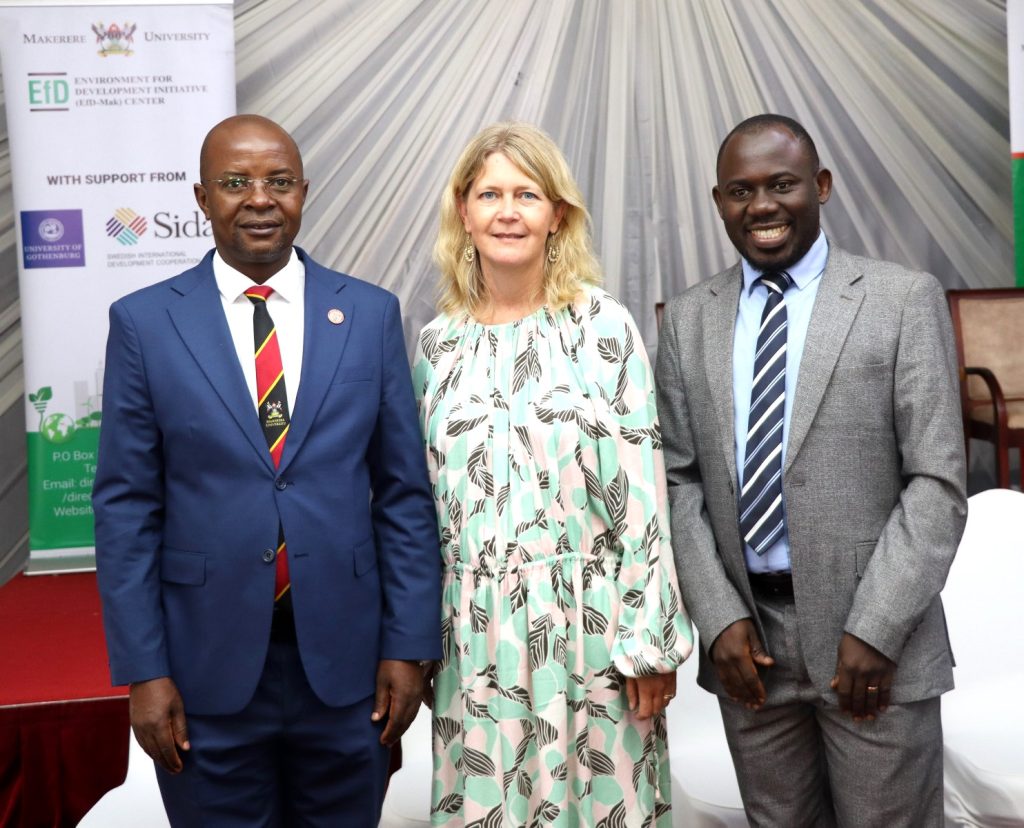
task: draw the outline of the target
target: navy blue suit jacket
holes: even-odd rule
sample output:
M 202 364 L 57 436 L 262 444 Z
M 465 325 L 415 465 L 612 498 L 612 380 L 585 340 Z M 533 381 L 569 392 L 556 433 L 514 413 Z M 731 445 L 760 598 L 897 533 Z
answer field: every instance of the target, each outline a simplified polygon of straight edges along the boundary
M 261 673 L 269 643 L 275 566 L 264 551 L 275 547 L 281 523 L 288 546 L 296 631 L 302 662 L 313 690 L 327 705 L 346 706 L 374 692 L 377 660 L 440 658 L 440 565 L 437 526 L 415 406 L 397 298 L 385 290 L 320 266 L 296 247 L 305 267 L 305 326 L 301 380 L 280 468 L 275 470 L 230 335 L 212 269 L 212 250 L 195 268 L 118 300 L 110 309 L 99 458 L 94 491 L 97 566 L 113 682 L 118 685 L 170 675 L 182 695 L 187 713 L 216 714 L 236 713 L 250 700 Z M 341 325 L 328 320 L 331 308 L 345 313 Z

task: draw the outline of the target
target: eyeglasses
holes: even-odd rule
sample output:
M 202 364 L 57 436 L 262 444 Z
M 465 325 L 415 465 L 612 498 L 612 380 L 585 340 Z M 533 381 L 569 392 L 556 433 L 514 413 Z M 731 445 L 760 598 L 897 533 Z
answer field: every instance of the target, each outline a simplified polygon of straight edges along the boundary
M 223 193 L 231 195 L 241 195 L 253 192 L 257 182 L 262 183 L 265 191 L 278 195 L 287 195 L 293 192 L 300 180 L 291 176 L 274 176 L 256 179 L 243 176 L 233 176 L 225 178 L 206 180 L 202 183 L 216 183 Z

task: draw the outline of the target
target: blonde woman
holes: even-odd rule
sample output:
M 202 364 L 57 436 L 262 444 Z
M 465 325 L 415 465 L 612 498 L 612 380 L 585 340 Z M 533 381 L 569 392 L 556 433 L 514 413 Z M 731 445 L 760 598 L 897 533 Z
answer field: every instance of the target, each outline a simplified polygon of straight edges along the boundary
M 669 541 L 664 477 L 650 366 L 633 321 L 625 308 L 599 287 L 599 270 L 590 245 L 587 211 L 563 156 L 544 132 L 523 123 L 503 123 L 485 129 L 464 149 L 442 198 L 440 235 L 434 251 L 442 282 L 441 314 L 422 330 L 413 372 L 442 537 L 444 656 L 433 679 L 434 748 L 433 821 L 436 825 L 670 826 L 670 778 L 663 711 L 675 694 L 675 670 L 691 649 L 691 628 L 680 599 Z

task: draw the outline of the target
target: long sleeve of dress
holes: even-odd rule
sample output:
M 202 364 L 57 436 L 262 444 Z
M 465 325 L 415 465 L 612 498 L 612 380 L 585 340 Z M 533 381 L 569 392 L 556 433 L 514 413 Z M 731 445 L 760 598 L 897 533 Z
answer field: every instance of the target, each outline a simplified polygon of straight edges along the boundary
M 692 650 L 692 629 L 680 595 L 670 540 L 665 476 L 652 373 L 645 350 L 628 311 L 605 293 L 598 299 L 595 295 L 583 317 L 589 364 L 593 365 L 599 399 L 594 399 L 599 427 L 608 432 L 598 440 L 598 481 L 587 481 L 598 487 L 612 528 L 613 542 L 621 553 L 617 581 L 621 604 L 612 658 L 617 670 L 629 677 L 675 670 Z

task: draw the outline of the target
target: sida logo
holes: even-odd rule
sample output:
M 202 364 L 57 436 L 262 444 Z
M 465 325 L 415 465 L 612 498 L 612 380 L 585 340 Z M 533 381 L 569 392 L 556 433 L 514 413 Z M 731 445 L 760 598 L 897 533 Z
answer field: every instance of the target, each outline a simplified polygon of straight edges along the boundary
M 138 244 L 142 236 L 149 232 L 151 239 L 195 239 L 213 236 L 210 223 L 198 210 L 183 214 L 164 210 L 156 212 L 148 218 L 127 207 L 114 209 L 112 216 L 106 221 L 105 233 L 122 245 L 130 246 Z
M 181 215 L 164 211 L 157 212 L 153 217 L 154 229 L 154 237 L 163 239 L 172 238 L 199 238 L 212 236 L 212 231 L 210 223 L 197 209 L 190 214 Z
M 148 224 L 145 218 L 129 208 L 119 208 L 114 211 L 113 216 L 106 222 L 106 229 L 107 235 L 116 239 L 121 245 L 133 245 L 137 244 L 141 236 L 146 232 Z
M 104 27 L 104 23 L 100 22 L 91 26 L 93 32 L 96 36 L 96 42 L 100 47 L 98 54 L 103 57 L 114 55 L 130 56 L 134 53 L 132 48 L 134 44 L 133 36 L 137 28 L 135 24 L 125 23 L 121 26 L 112 22 L 108 27 Z

